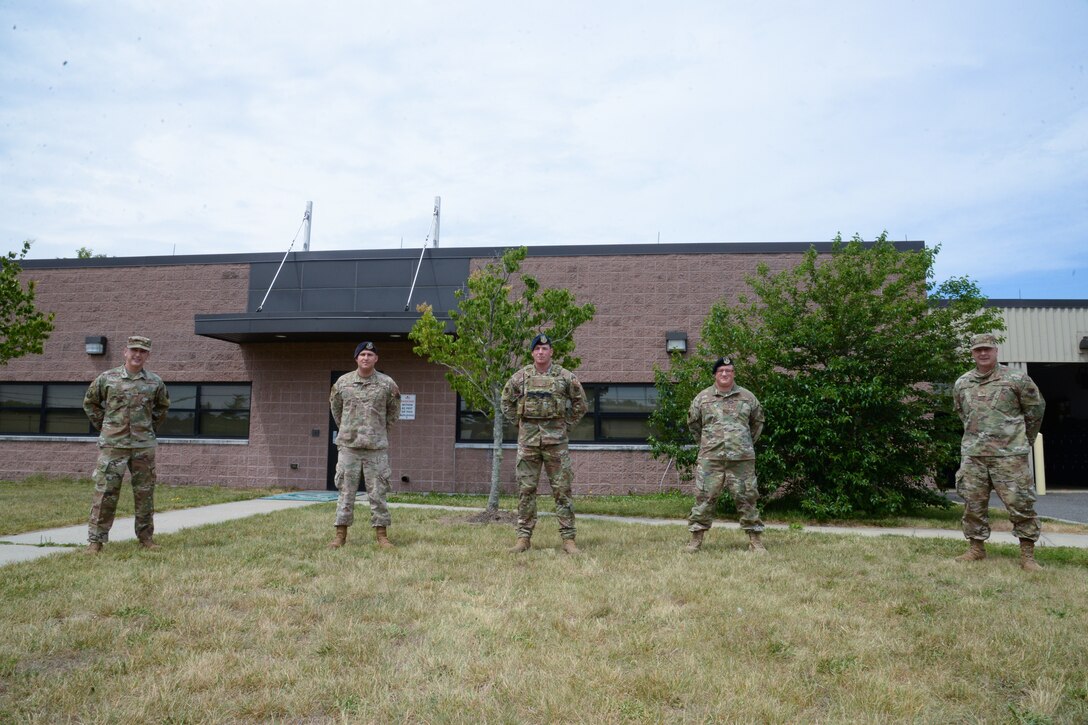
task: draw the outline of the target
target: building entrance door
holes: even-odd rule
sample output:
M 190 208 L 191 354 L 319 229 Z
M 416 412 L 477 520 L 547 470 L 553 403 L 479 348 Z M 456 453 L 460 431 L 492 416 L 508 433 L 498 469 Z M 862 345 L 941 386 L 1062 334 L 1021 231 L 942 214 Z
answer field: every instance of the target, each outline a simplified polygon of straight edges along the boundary
M 329 428 L 327 464 L 327 477 L 326 486 L 327 490 L 333 491 L 337 490 L 335 480 L 335 476 L 338 454 L 336 443 L 338 431 L 330 410 L 329 417 Z M 330 387 L 340 377 L 350 371 L 332 371 L 330 381 Z M 360 482 L 359 492 L 365 492 L 365 483 Z

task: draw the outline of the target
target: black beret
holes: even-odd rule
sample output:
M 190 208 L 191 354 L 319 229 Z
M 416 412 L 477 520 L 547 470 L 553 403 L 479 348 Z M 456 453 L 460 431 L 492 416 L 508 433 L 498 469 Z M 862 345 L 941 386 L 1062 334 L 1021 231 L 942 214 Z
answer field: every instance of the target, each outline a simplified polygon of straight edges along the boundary
M 377 355 L 377 350 L 373 342 L 367 341 L 358 344 L 355 350 L 353 357 L 356 358 L 364 351 L 368 350 L 372 352 Z
M 715 374 L 720 367 L 727 366 L 732 366 L 734 365 L 733 361 L 731 357 L 724 356 L 719 358 L 712 364 L 712 372 Z

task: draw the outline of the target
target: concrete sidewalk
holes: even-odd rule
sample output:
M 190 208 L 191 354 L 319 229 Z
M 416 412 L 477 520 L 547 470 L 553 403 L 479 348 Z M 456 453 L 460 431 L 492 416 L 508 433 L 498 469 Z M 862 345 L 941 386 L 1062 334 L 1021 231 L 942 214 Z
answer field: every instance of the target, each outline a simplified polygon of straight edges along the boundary
M 160 513 L 155 514 L 155 534 L 174 533 L 184 529 L 312 505 L 322 502 L 318 500 L 290 500 L 263 498 Z M 0 566 L 59 553 L 81 551 L 87 540 L 87 525 L 72 526 L 0 537 Z M 943 529 L 824 526 L 803 526 L 803 532 L 836 535 L 875 536 L 904 536 L 922 538 L 940 538 L 964 541 L 960 530 Z M 579 519 L 659 526 L 687 526 L 686 520 L 578 514 Z M 1049 547 L 1088 548 L 1088 534 L 1047 533 L 1044 521 L 1044 530 L 1038 546 Z M 134 540 L 134 519 L 129 517 L 116 520 L 111 532 L 111 542 Z M 469 512 L 483 510 L 462 507 L 422 504 L 390 503 L 391 508 L 442 510 Z M 1018 540 L 1009 532 L 993 532 L 989 542 L 1015 544 Z M 738 522 L 715 522 L 715 528 L 739 530 Z M 790 530 L 788 525 L 768 524 L 767 530 Z M 365 504 L 365 498 L 361 497 L 357 504 Z
M 288 509 L 312 505 L 318 501 L 281 500 L 262 498 L 156 513 L 154 519 L 156 535 L 173 533 L 189 528 L 228 521 Z M 88 529 L 87 524 L 83 524 L 0 537 L 0 566 L 21 561 L 31 560 L 54 554 L 81 550 L 87 543 Z M 117 518 L 110 532 L 110 543 L 135 540 L 134 517 Z

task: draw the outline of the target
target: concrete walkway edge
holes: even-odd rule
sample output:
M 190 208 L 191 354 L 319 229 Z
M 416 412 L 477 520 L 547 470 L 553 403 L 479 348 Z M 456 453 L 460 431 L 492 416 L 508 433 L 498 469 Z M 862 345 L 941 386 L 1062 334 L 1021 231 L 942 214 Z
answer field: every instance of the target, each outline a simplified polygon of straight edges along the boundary
M 264 498 L 159 513 L 155 514 L 155 534 L 170 534 L 184 529 L 313 505 L 321 501 L 276 500 Z M 0 537 L 0 566 L 35 559 L 54 554 L 81 550 L 87 539 L 87 526 L 84 524 Z M 964 540 L 960 530 L 915 528 L 822 526 L 814 525 L 792 530 L 789 525 L 768 524 L 766 529 L 783 531 L 794 530 L 809 533 L 874 537 L 881 536 L 899 536 Z M 578 514 L 578 519 L 658 526 L 687 526 L 684 519 L 664 519 L 586 514 Z M 1038 543 L 1040 547 L 1064 547 L 1088 549 L 1088 534 L 1048 533 L 1044 532 Z M 115 521 L 111 534 L 111 542 L 134 540 L 134 518 L 126 517 Z M 477 512 L 484 509 L 432 504 L 389 503 L 390 508 L 420 509 Z M 989 542 L 1012 544 L 1019 543 L 1010 532 L 993 532 Z M 737 522 L 715 521 L 715 528 L 739 530 Z M 361 497 L 357 504 L 365 503 L 365 498 Z M 542 511 L 541 516 L 553 515 Z

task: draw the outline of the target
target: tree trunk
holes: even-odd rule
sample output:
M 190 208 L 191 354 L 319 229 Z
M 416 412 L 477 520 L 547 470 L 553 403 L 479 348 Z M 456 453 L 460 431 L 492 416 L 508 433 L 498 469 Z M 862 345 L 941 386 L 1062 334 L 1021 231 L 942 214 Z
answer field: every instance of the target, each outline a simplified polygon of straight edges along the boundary
M 488 513 L 498 511 L 501 468 L 503 456 L 502 446 L 503 432 L 503 415 L 501 405 L 501 392 L 496 392 L 492 400 L 493 420 L 493 437 L 491 482 L 487 506 Z

